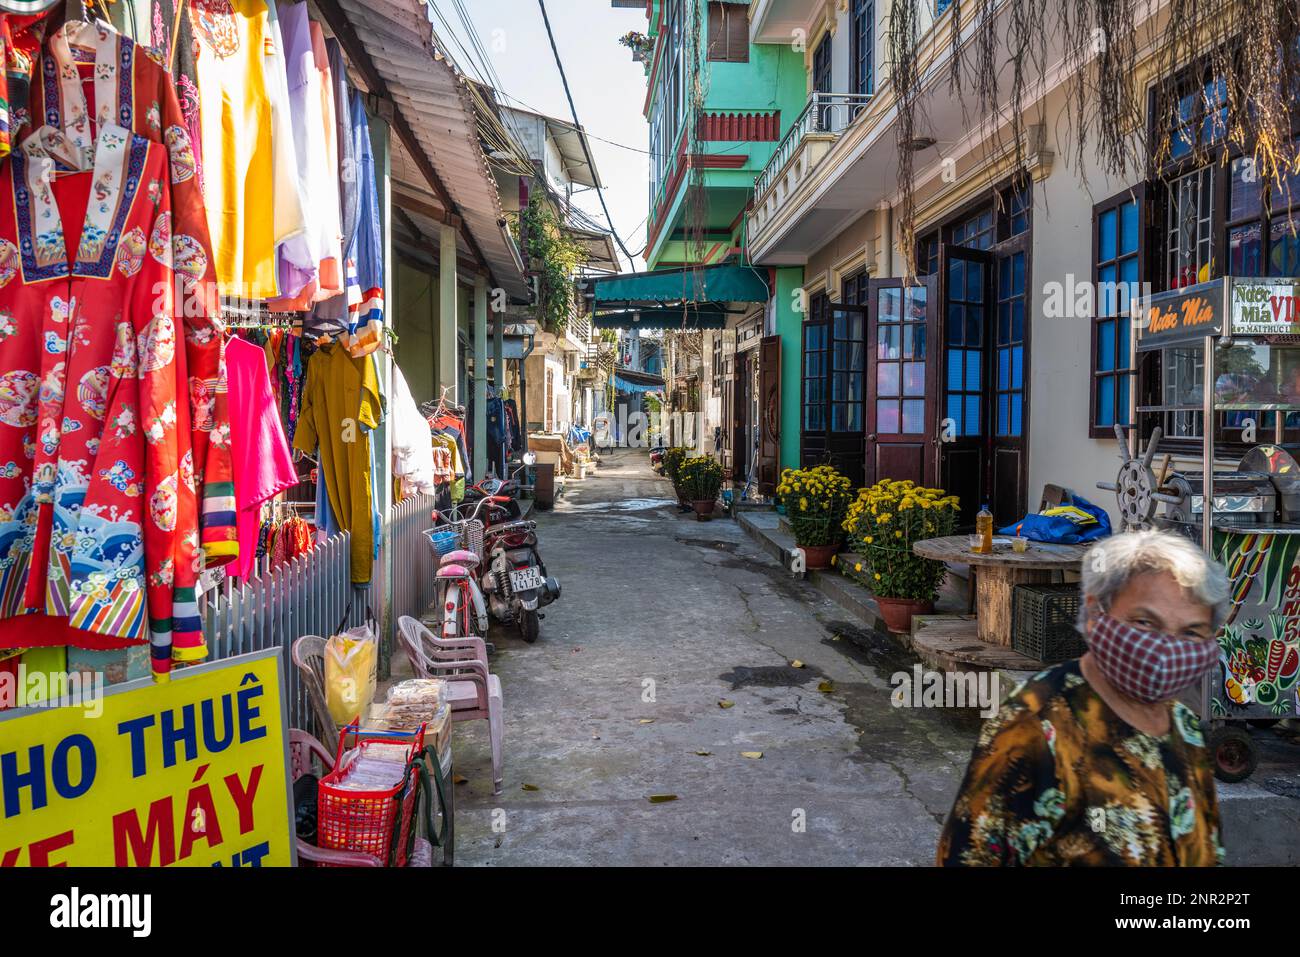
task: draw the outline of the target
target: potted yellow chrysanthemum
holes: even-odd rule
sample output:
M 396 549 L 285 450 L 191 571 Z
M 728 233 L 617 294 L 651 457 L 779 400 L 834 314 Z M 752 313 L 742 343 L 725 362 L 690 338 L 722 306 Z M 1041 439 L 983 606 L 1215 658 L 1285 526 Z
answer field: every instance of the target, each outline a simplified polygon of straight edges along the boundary
M 699 521 L 707 520 L 714 512 L 716 501 L 723 479 L 723 467 L 707 455 L 685 459 L 678 472 L 683 496 L 691 503 Z
M 866 569 L 860 573 L 845 571 L 871 589 L 888 628 L 895 632 L 909 632 L 912 615 L 930 613 L 947 569 L 943 563 L 922 558 L 911 551 L 914 541 L 951 535 L 958 507 L 958 497 L 946 495 L 943 490 L 918 486 L 910 480 L 882 480 L 872 487 L 861 490 L 849 509 L 842 525 L 852 550 L 863 556 Z
M 791 525 L 797 546 L 803 550 L 807 569 L 821 569 L 829 567 L 841 544 L 843 536 L 841 525 L 853 495 L 850 481 L 829 465 L 806 469 L 786 470 L 777 491 Z

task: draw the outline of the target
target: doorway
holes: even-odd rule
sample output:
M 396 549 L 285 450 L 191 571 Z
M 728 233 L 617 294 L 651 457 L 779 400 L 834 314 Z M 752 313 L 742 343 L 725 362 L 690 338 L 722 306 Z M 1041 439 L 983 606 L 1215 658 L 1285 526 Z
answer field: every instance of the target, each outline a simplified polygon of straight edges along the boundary
M 910 480 L 924 486 L 934 485 L 937 436 L 934 423 L 937 370 L 931 354 L 937 327 L 933 278 L 923 278 L 919 283 L 906 285 L 900 279 L 869 280 L 867 293 L 868 393 L 872 399 L 867 403 L 864 482 L 869 486 L 883 479 Z
M 1027 421 L 1027 279 L 1028 257 L 1026 237 L 1020 236 L 984 250 L 946 244 L 941 247 L 938 270 L 944 334 L 939 466 L 939 484 L 960 499 L 958 528 L 973 528 L 978 510 L 987 503 L 998 527 L 1012 524 L 1024 515 L 1027 505 L 1027 463 L 1025 434 Z

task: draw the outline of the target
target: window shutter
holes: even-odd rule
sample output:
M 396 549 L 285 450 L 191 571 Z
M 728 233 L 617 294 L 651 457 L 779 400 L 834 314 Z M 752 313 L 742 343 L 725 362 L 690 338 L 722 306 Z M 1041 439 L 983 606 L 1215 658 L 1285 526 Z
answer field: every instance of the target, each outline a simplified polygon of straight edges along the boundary
M 748 22 L 745 5 L 713 0 L 709 1 L 708 12 L 707 58 L 712 61 L 731 62 L 748 62 Z

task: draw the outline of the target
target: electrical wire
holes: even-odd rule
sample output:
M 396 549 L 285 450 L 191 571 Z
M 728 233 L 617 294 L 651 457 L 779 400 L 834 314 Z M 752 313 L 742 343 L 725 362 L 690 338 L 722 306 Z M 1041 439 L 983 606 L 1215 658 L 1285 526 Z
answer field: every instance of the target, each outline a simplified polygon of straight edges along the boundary
M 544 0 L 538 0 L 549 42 L 560 75 L 575 127 L 581 131 L 582 127 L 576 109 L 546 9 Z M 603 189 L 598 189 L 598 197 L 611 233 L 623 253 L 627 258 L 631 267 L 635 272 L 635 258 L 616 231 L 605 200 Z M 584 136 L 580 136 L 579 140 L 590 168 L 595 170 L 595 164 Z

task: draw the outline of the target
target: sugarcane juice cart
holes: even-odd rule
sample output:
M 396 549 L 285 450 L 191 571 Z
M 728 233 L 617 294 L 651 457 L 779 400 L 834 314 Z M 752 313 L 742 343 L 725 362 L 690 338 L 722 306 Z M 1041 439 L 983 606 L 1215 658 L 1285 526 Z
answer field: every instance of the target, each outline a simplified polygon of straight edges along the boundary
M 1300 444 L 1300 279 L 1227 278 L 1146 297 L 1137 303 L 1130 336 L 1138 373 L 1130 399 L 1130 421 L 1136 423 L 1133 453 L 1121 427 L 1116 427 L 1124 459 L 1116 483 L 1104 485 L 1117 493 L 1122 528 L 1166 528 L 1192 537 L 1226 569 L 1232 589 L 1229 616 L 1218 636 L 1220 664 L 1202 683 L 1199 709 L 1218 777 L 1230 781 L 1243 780 L 1254 770 L 1258 755 L 1249 728 L 1300 715 L 1296 684 L 1300 674 Z M 1156 463 L 1162 442 L 1170 451 Z M 1140 454 L 1142 435 L 1150 439 Z

